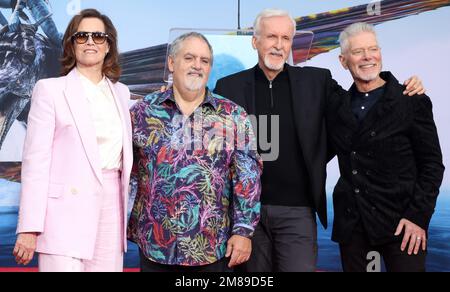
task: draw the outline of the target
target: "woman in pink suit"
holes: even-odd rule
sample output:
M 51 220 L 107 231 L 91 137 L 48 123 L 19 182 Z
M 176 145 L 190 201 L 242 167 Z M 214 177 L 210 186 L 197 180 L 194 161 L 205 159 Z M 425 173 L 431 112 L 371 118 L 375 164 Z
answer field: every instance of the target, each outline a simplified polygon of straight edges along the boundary
M 19 264 L 27 264 L 32 260 L 34 252 L 39 253 L 39 270 L 43 272 L 52 271 L 123 271 L 123 254 L 126 249 L 126 238 L 125 233 L 129 178 L 132 162 L 131 125 L 128 107 L 130 92 L 126 86 L 118 82 L 120 71 L 118 63 L 117 32 L 109 18 L 92 9 L 83 11 L 72 19 L 65 33 L 63 42 L 64 50 L 62 61 L 63 77 L 39 81 L 34 88 L 22 163 L 22 187 L 17 239 L 14 254 Z

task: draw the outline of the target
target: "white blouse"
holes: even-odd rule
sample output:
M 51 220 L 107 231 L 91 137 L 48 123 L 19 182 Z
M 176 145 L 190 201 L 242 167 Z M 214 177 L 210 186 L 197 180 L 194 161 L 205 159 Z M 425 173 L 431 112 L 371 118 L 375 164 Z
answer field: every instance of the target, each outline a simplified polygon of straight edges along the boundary
M 108 83 L 105 77 L 97 85 L 84 76 L 79 71 L 79 75 L 89 103 L 97 138 L 97 142 L 103 170 L 120 170 L 122 166 L 123 131 L 121 119 L 119 114 L 117 105 Z

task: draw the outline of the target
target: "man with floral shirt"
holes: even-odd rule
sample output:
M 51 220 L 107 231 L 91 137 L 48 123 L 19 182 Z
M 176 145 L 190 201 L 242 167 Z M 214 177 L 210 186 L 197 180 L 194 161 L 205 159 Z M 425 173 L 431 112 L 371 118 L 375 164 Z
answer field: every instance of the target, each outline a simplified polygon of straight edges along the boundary
M 253 134 L 251 123 L 244 109 L 232 102 L 209 91 L 206 86 L 213 62 L 212 47 L 203 35 L 196 33 L 188 33 L 177 38 L 171 45 L 169 56 L 169 68 L 173 76 L 173 89 L 147 96 L 131 109 L 133 127 L 134 163 L 132 178 L 137 184 L 137 193 L 129 225 L 129 238 L 139 245 L 141 257 L 141 270 L 148 272 L 164 271 L 183 272 L 222 272 L 247 261 L 251 252 L 251 240 L 260 215 L 260 178 L 262 171 L 262 162 L 257 153 L 256 140 Z

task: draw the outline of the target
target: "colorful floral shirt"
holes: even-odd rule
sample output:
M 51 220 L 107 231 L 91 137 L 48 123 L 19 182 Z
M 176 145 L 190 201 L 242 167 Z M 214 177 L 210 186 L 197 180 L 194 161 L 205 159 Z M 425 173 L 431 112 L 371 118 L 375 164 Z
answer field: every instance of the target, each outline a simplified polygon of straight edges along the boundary
M 168 265 L 199 266 L 213 263 L 223 258 L 226 252 L 227 242 L 232 235 L 240 235 L 248 238 L 252 237 L 259 219 L 262 165 L 262 161 L 257 153 L 256 142 L 251 123 L 244 109 L 224 98 L 208 91 L 204 101 L 190 117 L 183 116 L 174 99 L 172 89 L 162 93 L 150 94 L 131 108 L 133 128 L 134 161 L 132 181 L 137 184 L 137 192 L 128 229 L 128 237 L 138 245 L 144 256 L 155 262 Z

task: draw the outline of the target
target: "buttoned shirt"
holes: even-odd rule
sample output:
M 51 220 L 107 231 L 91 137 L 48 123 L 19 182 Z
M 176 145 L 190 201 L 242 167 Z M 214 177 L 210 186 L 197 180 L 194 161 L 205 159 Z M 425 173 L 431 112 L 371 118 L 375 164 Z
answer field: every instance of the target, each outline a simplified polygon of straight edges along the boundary
M 102 169 L 107 170 L 111 170 L 120 169 L 122 165 L 123 131 L 122 124 L 117 105 L 105 76 L 99 84 L 95 84 L 87 78 L 78 72 L 89 103 L 89 109 L 92 115 L 97 141 L 99 152 L 101 159 Z
M 168 265 L 199 266 L 210 264 L 222 259 L 225 255 L 228 240 L 233 235 L 252 237 L 260 217 L 260 202 L 262 162 L 258 154 L 251 123 L 243 109 L 229 100 L 207 91 L 204 101 L 191 116 L 183 115 L 174 99 L 172 89 L 163 93 L 150 94 L 131 108 L 133 130 L 134 162 L 131 180 L 137 182 L 137 194 L 129 225 L 128 234 L 130 239 L 138 244 L 144 256 L 155 262 Z

